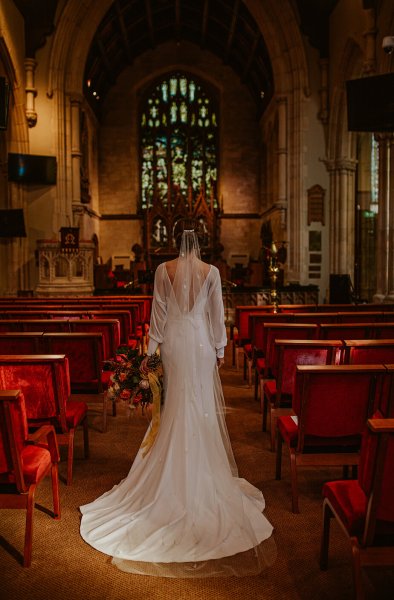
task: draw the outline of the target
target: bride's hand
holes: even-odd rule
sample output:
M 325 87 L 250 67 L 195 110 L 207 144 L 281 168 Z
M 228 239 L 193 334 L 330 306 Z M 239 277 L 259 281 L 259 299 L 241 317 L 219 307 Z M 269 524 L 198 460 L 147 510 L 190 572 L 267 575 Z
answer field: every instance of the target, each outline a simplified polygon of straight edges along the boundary
M 148 361 L 149 357 L 147 356 L 145 356 L 140 365 L 140 371 L 145 374 L 147 374 L 149 370 L 148 367 Z
M 224 358 L 217 358 L 217 366 L 219 370 L 224 364 Z

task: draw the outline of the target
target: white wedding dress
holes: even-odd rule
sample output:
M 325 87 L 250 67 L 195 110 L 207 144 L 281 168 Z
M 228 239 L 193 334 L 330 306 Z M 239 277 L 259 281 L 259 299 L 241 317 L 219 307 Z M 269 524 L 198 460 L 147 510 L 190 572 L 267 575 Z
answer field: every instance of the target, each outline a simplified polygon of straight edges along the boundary
M 184 307 L 180 306 L 182 292 L 176 293 L 165 264 L 160 265 L 156 272 L 150 332 L 150 350 L 159 344 L 164 370 L 164 400 L 159 431 L 153 446 L 144 458 L 141 448 L 126 478 L 92 503 L 82 506 L 81 535 L 94 548 L 113 557 L 113 561 L 120 569 L 135 573 L 178 577 L 256 574 L 275 560 L 276 548 L 271 534 L 273 528 L 262 513 L 265 504 L 262 492 L 238 476 L 224 418 L 224 406 L 215 353 L 220 354 L 226 343 L 220 276 L 217 268 L 198 262 L 206 268 L 197 275 L 199 282 L 190 305 L 184 296 Z M 181 288 L 186 289 L 186 280 L 183 272 Z

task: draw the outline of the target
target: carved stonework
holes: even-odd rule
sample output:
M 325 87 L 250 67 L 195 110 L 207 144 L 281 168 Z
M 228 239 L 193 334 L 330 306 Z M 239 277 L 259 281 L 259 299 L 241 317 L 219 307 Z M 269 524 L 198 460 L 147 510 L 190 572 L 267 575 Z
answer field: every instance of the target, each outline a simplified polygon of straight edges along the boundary
M 35 291 L 38 296 L 50 296 L 85 295 L 92 294 L 94 289 L 93 280 L 93 266 L 94 242 L 82 241 L 79 244 L 79 252 L 71 255 L 66 255 L 62 252 L 60 242 L 44 240 L 38 240 L 37 245 L 39 274 L 38 279 L 38 284 Z

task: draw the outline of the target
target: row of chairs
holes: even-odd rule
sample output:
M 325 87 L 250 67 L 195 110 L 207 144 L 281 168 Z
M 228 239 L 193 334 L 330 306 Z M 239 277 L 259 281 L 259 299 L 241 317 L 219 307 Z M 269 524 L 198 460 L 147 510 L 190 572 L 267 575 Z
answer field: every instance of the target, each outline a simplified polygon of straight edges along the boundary
M 39 309 L 50 310 L 115 310 L 129 310 L 133 319 L 134 317 L 138 323 L 149 323 L 152 301 L 152 296 L 148 295 L 124 296 L 96 296 L 52 298 L 45 299 L 41 298 L 29 298 L 7 297 L 0 298 L 0 311 L 7 310 L 35 310 Z
M 239 366 L 239 356 L 245 354 L 245 358 L 250 355 L 253 347 L 261 348 L 264 342 L 264 323 L 285 323 L 316 324 L 322 327 L 318 336 L 327 339 L 336 339 L 340 337 L 354 338 L 359 337 L 367 338 L 388 337 L 385 333 L 380 334 L 378 324 L 382 324 L 382 330 L 390 328 L 393 332 L 394 326 L 388 325 L 394 322 L 394 313 L 389 311 L 378 311 L 332 312 L 328 313 L 316 312 L 309 313 L 299 312 L 267 313 L 263 310 L 252 310 L 259 307 L 240 307 L 238 323 L 232 335 L 233 365 Z M 353 335 L 346 333 L 346 325 L 351 326 L 356 325 Z M 362 334 L 357 335 L 357 326 L 363 325 L 364 329 Z
M 50 424 L 54 426 L 56 432 L 58 444 L 67 448 L 67 469 L 66 482 L 70 486 L 72 482 L 74 443 L 76 429 L 81 426 L 83 429 L 85 457 L 89 456 L 88 407 L 86 402 L 71 398 L 71 389 L 68 358 L 63 354 L 56 355 L 0 355 L 0 390 L 20 390 L 24 396 L 26 415 L 30 431 L 34 430 L 41 426 Z
M 280 339 L 305 339 L 325 341 L 332 340 L 357 339 L 362 340 L 369 339 L 373 340 L 388 339 L 394 339 L 394 324 L 381 324 L 377 327 L 369 324 L 361 324 L 357 323 L 334 325 L 328 324 L 274 323 L 265 322 L 260 324 L 259 331 L 260 337 L 254 340 L 255 344 L 245 345 L 244 350 L 245 361 L 244 377 L 248 376 L 248 382 L 251 386 L 253 367 L 255 371 L 255 398 L 257 398 L 259 383 L 260 379 L 267 375 L 269 365 L 272 363 L 272 354 L 274 350 L 274 341 Z
M 354 364 L 358 365 L 387 363 L 394 364 L 394 340 L 309 340 L 275 339 L 270 353 L 265 362 L 260 381 L 260 400 L 263 419 L 263 432 L 267 427 L 267 415 L 270 414 L 271 436 L 271 448 L 274 449 L 275 420 L 278 415 L 286 414 L 291 406 L 296 370 L 296 365 L 327 365 Z

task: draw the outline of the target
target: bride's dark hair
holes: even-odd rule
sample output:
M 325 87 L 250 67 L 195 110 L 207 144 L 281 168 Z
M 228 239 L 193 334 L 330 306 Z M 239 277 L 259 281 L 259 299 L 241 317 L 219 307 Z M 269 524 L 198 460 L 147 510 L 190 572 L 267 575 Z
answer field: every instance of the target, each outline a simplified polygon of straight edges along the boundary
M 201 222 L 197 219 L 193 217 L 185 217 L 187 218 L 182 218 L 177 221 L 173 229 L 173 237 L 177 250 L 181 249 L 180 248 L 182 237 L 183 232 L 186 230 L 194 231 L 197 236 L 199 244 L 201 245 L 203 240 L 203 230 Z

